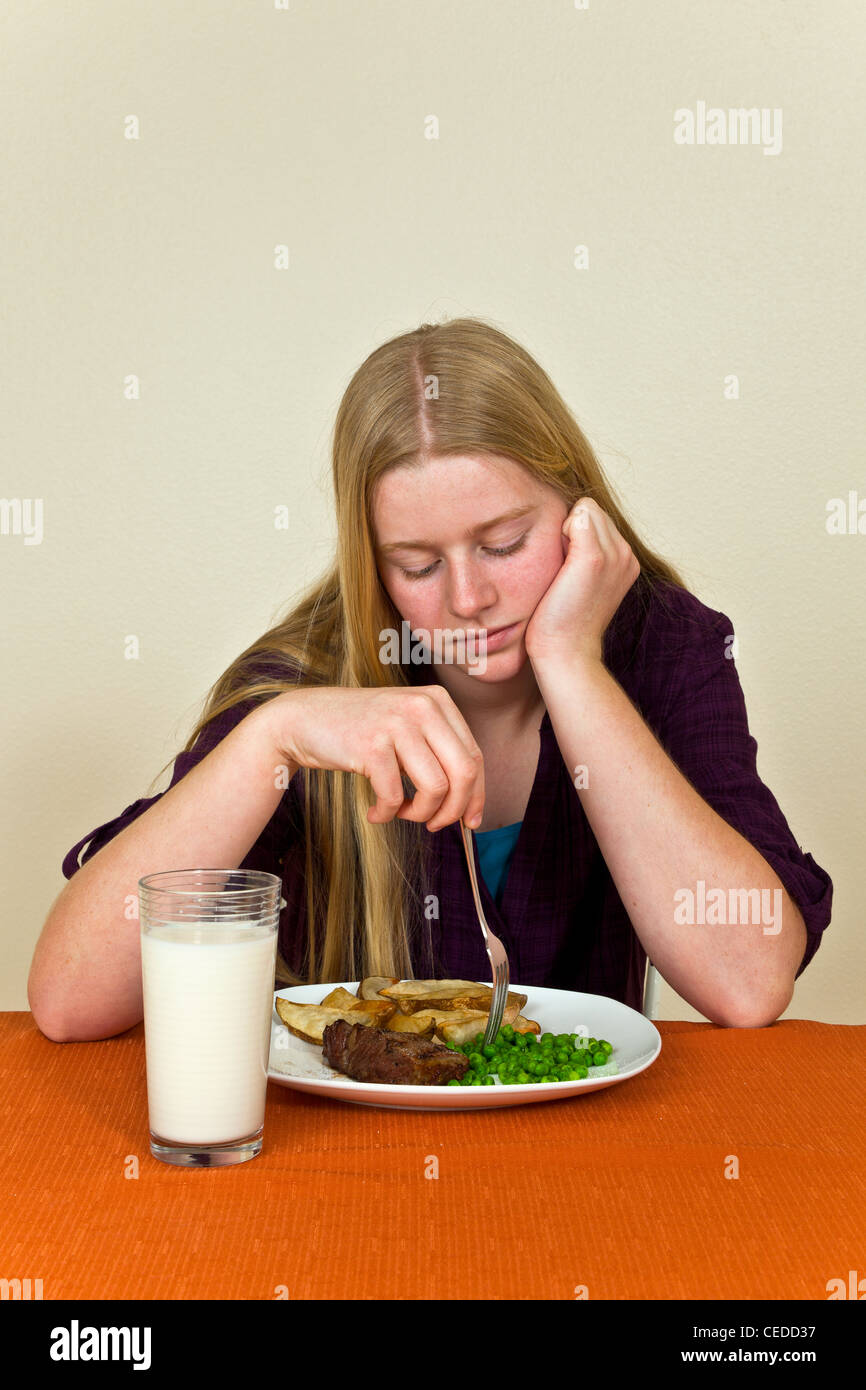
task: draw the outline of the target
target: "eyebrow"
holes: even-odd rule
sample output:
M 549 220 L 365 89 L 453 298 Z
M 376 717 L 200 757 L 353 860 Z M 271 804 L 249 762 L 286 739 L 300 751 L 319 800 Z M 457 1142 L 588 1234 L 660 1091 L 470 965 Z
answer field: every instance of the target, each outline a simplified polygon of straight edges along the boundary
M 490 529 L 503 522 L 517 518 L 536 510 L 536 505 L 527 505 L 520 507 L 514 508 L 492 519 L 485 521 L 465 532 L 465 538 L 472 538 Z M 381 553 L 386 554 L 396 550 L 421 550 L 436 549 L 432 542 L 420 540 L 411 540 L 407 541 L 396 542 L 377 547 Z

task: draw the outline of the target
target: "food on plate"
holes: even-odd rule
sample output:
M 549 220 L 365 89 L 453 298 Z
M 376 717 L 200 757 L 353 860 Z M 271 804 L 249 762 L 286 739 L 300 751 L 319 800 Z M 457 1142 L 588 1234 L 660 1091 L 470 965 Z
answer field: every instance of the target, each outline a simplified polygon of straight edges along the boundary
M 442 1044 L 417 1035 L 372 1028 L 340 1018 L 325 1026 L 323 1038 L 323 1055 L 330 1066 L 358 1081 L 365 1082 L 379 1082 L 402 1085 L 439 1085 L 457 1081 L 468 1071 L 470 1063 L 468 1058 Z
M 471 1009 L 488 1013 L 493 995 L 492 987 L 475 982 L 459 980 L 409 980 L 399 982 L 379 990 L 380 995 L 395 1002 L 401 1012 L 408 1014 L 428 1009 Z M 517 1017 L 527 1001 L 527 995 L 513 992 L 508 992 L 503 1019 L 510 1023 Z
M 375 999 L 380 997 L 380 992 L 389 986 L 399 983 L 397 977 L 368 977 L 360 982 L 358 990 L 358 997 L 364 999 Z
M 473 1038 L 478 1032 L 485 1033 L 489 1016 L 489 1012 L 475 1012 L 464 1019 L 454 1014 L 450 1020 L 446 1016 L 444 1021 L 437 1028 L 437 1034 L 442 1040 L 460 1045 Z M 517 1033 L 540 1033 L 541 1029 L 538 1023 L 519 1016 L 513 1019 L 510 1025 Z M 504 1016 L 500 1029 L 509 1022 Z
M 481 1019 L 485 1020 L 485 1029 L 487 1015 L 476 1010 L 453 1010 L 449 1011 L 431 1009 L 409 1014 L 405 1014 L 398 1011 L 384 1024 L 385 1030 L 429 1037 L 440 1027 L 464 1023 L 473 1023 L 472 1036 L 477 1030 Z
M 279 998 L 275 1001 L 278 1015 L 292 1034 L 308 1042 L 322 1044 L 324 1027 L 340 1019 L 351 1018 L 352 1022 L 365 1027 L 381 1026 L 394 1012 L 394 1006 L 386 1001 L 360 1001 L 354 998 L 354 1007 L 312 1005 L 302 1004 Z
M 467 1057 L 470 1067 L 461 1077 L 449 1080 L 447 1085 L 495 1085 L 494 1076 L 498 1076 L 500 1084 L 539 1084 L 587 1079 L 592 1068 L 598 1068 L 610 1062 L 613 1046 L 609 1041 L 579 1034 L 553 1034 L 546 1031 L 539 1040 L 534 1034 L 521 1034 L 507 1024 L 498 1031 L 494 1043 L 485 1046 L 482 1032 L 461 1046 L 445 1043 Z
M 278 998 L 275 1005 L 280 1018 L 295 1036 L 322 1047 L 325 1060 L 337 1071 L 355 1080 L 404 1085 L 472 1085 L 513 1084 L 544 1083 L 587 1079 L 593 1069 L 611 1062 L 612 1043 L 582 1034 L 542 1034 L 540 1024 L 521 1015 L 528 996 L 510 992 L 503 1020 L 493 1044 L 484 1045 L 492 992 L 491 987 L 463 980 L 397 981 L 390 977 L 369 977 L 359 983 L 357 994 L 335 985 L 319 1004 L 303 1004 Z
M 361 982 L 356 996 L 342 986 L 334 986 L 317 1005 L 276 999 L 277 1012 L 293 1034 L 309 1042 L 321 1044 L 324 1027 L 338 1018 L 395 1032 L 461 1043 L 486 1029 L 493 992 L 491 987 L 467 981 L 394 981 L 389 977 L 369 977 Z M 502 1020 L 520 1031 L 540 1032 L 540 1024 L 521 1016 L 519 1010 L 527 1000 L 526 994 L 509 992 Z M 374 993 L 374 986 L 381 982 L 382 989 Z M 392 997 L 397 986 L 402 986 L 401 992 Z
M 331 1007 L 352 1010 L 358 1009 L 365 1002 L 357 995 L 351 993 L 342 986 L 338 986 L 331 990 L 320 1002 L 321 1007 Z M 368 999 L 376 998 L 371 995 Z

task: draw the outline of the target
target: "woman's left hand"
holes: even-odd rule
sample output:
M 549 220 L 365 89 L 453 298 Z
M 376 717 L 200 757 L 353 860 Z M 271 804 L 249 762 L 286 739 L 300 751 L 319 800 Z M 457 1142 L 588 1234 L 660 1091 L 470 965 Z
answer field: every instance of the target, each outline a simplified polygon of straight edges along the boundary
M 587 656 L 601 661 L 603 635 L 625 595 L 640 574 L 640 565 L 630 546 L 595 500 L 583 498 L 572 507 L 562 526 L 564 563 L 534 610 L 524 636 L 527 653 L 531 662 Z

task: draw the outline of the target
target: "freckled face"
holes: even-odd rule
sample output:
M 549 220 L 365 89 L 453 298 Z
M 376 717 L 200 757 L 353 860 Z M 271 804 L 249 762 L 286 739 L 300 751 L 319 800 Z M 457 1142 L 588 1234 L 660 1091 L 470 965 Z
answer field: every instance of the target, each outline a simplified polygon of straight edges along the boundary
M 486 678 L 497 682 L 517 673 L 527 659 L 522 636 L 533 612 L 563 564 L 567 543 L 560 529 L 569 510 L 560 496 L 511 460 L 468 457 L 449 457 L 431 460 L 420 467 L 401 466 L 386 473 L 377 484 L 372 505 L 378 570 L 384 587 L 400 615 L 413 629 L 474 631 L 516 625 L 503 642 L 488 647 Z M 507 519 L 494 520 L 519 508 L 524 514 Z M 417 549 L 403 542 L 424 542 Z

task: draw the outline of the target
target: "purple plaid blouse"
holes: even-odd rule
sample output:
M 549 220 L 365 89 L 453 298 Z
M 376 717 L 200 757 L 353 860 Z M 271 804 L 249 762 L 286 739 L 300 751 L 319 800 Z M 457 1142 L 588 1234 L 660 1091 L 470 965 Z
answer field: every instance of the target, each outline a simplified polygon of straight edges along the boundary
M 756 766 L 757 743 L 749 731 L 744 699 L 733 659 L 728 656 L 733 629 L 728 617 L 707 607 L 691 594 L 667 583 L 651 585 L 640 575 L 621 604 L 604 637 L 604 661 L 668 754 L 707 803 L 763 855 L 803 914 L 808 940 L 798 976 L 813 957 L 831 915 L 832 883 L 825 870 L 800 848 L 774 796 L 759 777 Z M 540 752 L 534 784 L 497 906 L 482 875 L 478 881 L 488 923 L 506 947 L 513 982 L 604 994 L 641 1010 L 646 956 L 600 852 L 545 712 L 540 728 Z M 458 825 L 426 835 L 430 852 L 425 881 L 415 885 L 417 912 L 413 925 L 413 967 L 416 978 L 487 979 L 489 966 L 475 911 Z M 273 817 L 240 866 L 281 874 L 286 905 L 280 917 L 279 949 L 292 969 L 302 975 L 306 924 L 304 885 L 303 772 L 294 777 Z M 67 879 L 86 861 L 165 793 L 130 804 L 118 817 L 86 835 L 66 854 L 61 868 Z M 170 786 L 175 784 L 255 706 L 246 701 L 211 722 L 191 751 L 177 755 Z M 434 666 L 409 665 L 403 669 L 411 684 L 429 684 L 435 677 Z

